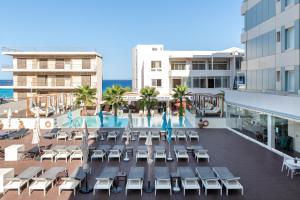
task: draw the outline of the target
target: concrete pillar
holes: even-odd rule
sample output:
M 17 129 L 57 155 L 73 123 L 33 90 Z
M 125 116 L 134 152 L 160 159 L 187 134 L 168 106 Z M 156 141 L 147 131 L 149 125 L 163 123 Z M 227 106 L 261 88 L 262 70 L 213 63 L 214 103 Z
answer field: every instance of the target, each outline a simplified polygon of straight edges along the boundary
M 268 141 L 267 145 L 272 148 L 275 148 L 275 122 L 276 121 L 272 120 L 272 116 L 269 113 L 267 116 L 267 127 Z

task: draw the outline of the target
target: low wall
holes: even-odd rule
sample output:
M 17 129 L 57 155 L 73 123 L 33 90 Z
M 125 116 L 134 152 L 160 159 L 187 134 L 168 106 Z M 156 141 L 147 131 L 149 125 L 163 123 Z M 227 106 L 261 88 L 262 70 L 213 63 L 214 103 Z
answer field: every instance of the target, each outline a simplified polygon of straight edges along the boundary
M 227 128 L 226 123 L 226 118 L 214 117 L 202 117 L 202 120 L 206 120 L 210 123 L 209 124 L 206 128 Z M 192 112 L 186 111 L 185 116 L 191 124 L 192 126 L 197 127 L 198 127 L 198 123 L 200 119 L 199 117 L 196 117 L 196 115 L 191 113 Z

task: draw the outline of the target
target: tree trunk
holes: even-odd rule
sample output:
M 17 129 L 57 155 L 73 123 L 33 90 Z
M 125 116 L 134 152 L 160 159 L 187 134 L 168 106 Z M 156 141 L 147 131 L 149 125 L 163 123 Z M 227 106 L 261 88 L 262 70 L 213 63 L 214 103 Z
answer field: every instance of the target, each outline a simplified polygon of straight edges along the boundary
M 179 112 L 179 116 L 181 116 L 182 118 L 183 114 L 183 103 L 182 98 L 178 99 L 180 100 Z
M 114 106 L 114 116 L 117 117 L 117 116 L 118 112 L 117 114 L 118 108 L 117 106 Z

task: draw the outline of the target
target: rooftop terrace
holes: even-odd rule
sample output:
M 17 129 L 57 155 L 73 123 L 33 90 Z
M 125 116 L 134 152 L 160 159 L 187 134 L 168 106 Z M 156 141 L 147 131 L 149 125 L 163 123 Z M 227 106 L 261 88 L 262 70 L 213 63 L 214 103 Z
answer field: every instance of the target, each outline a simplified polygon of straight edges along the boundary
M 222 199 L 287 199 L 291 200 L 300 198 L 300 177 L 295 176 L 294 179 L 287 177 L 285 172 L 281 174 L 282 157 L 233 133 L 226 129 L 204 129 L 200 131 L 200 142 L 193 140 L 192 142 L 183 140 L 172 143 L 175 144 L 183 144 L 187 146 L 194 144 L 199 144 L 209 151 L 210 159 L 209 163 L 203 160 L 198 163 L 194 157 L 190 154 L 190 162 L 184 161 L 174 162 L 155 161 L 155 166 L 168 166 L 171 172 L 175 172 L 177 166 L 190 166 L 193 170 L 198 166 L 226 166 L 236 176 L 241 177 L 240 182 L 244 187 L 244 196 L 241 196 L 240 191 L 234 191 L 230 192 L 227 198 L 224 191 Z M 95 179 L 106 166 L 119 166 L 121 171 L 128 172 L 130 166 L 141 166 L 145 167 L 145 172 L 144 187 L 147 183 L 147 160 L 139 160 L 136 164 L 135 157 L 135 147 L 134 149 L 134 157 L 130 156 L 130 162 L 128 162 L 113 160 L 108 163 L 106 159 L 103 163 L 96 159 L 92 164 L 92 173 L 89 177 L 89 184 L 92 188 L 96 181 Z M 60 166 L 67 167 L 70 174 L 80 164 L 80 161 L 76 160 L 67 163 L 63 160 L 53 163 L 48 160 L 42 162 L 31 160 L 24 160 L 16 162 L 6 162 L 1 159 L 0 164 L 1 168 L 6 167 L 11 167 L 15 168 L 15 174 L 18 174 L 29 166 L 41 166 L 45 169 L 55 166 Z M 56 185 L 48 191 L 44 199 L 49 199 L 53 200 L 58 199 L 108 199 L 108 192 L 104 191 L 97 191 L 94 197 L 92 193 L 88 194 L 83 194 L 77 193 L 75 197 L 68 191 L 64 191 L 58 197 L 58 186 Z M 35 190 L 29 197 L 28 192 L 28 188 L 22 191 L 19 197 L 16 191 L 8 191 L 1 199 L 21 199 L 25 200 L 38 199 L 43 199 L 43 193 Z M 180 193 L 173 193 L 171 197 L 168 191 L 160 190 L 155 198 L 154 193 L 143 193 L 143 199 L 180 199 L 184 198 L 182 190 Z M 5 147 L 11 144 L 17 144 L 24 143 L 26 149 L 30 149 L 33 145 L 31 143 L 32 133 L 19 140 L 0 140 L 0 146 Z M 127 198 L 123 189 L 122 193 L 112 193 L 109 199 L 141 199 L 139 191 L 129 191 Z M 41 139 L 41 145 L 53 143 L 53 145 L 58 144 L 70 144 L 68 145 L 80 144 L 80 140 L 65 141 L 49 140 Z M 207 196 L 203 195 L 205 191 L 201 190 L 201 199 L 215 199 L 220 198 L 219 192 L 215 191 L 209 190 Z M 196 191 L 187 191 L 186 198 L 193 199 L 200 199 Z M 120 138 L 116 141 L 98 141 L 97 144 L 102 144 L 106 143 L 113 144 L 124 144 Z M 137 147 L 138 144 L 144 145 L 145 140 L 130 142 L 129 146 Z M 163 141 L 153 140 L 153 145 L 163 143 Z M 124 182 L 119 183 L 124 189 Z M 153 186 L 153 171 L 151 182 Z M 173 159 L 175 156 L 173 150 L 172 152 Z

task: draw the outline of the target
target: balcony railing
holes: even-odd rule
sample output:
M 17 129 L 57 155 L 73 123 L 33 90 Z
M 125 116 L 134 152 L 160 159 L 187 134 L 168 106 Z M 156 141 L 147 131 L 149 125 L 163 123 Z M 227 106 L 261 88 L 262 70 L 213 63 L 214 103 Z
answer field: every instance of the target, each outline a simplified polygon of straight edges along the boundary
M 84 68 L 80 65 L 74 65 L 66 66 L 66 64 L 63 68 L 59 69 L 58 69 L 54 67 L 54 69 L 52 65 L 50 69 L 49 66 L 44 68 L 45 67 L 41 68 L 36 66 L 28 66 L 25 68 L 18 68 L 17 66 L 5 65 L 4 65 L 0 68 L 2 68 L 2 71 L 64 71 L 68 70 L 77 71 L 96 71 L 97 68 L 98 67 L 94 65 L 89 68 Z
M 53 89 L 58 88 L 76 88 L 80 86 L 84 85 L 83 82 L 76 82 L 70 81 L 64 82 L 60 82 L 53 80 L 49 80 L 45 82 L 39 81 L 41 82 L 32 82 L 28 81 L 24 82 L 25 81 L 16 82 L 15 80 L 13 88 L 48 88 L 50 89 L 53 88 Z M 97 82 L 91 82 L 89 85 L 94 88 L 97 87 Z

